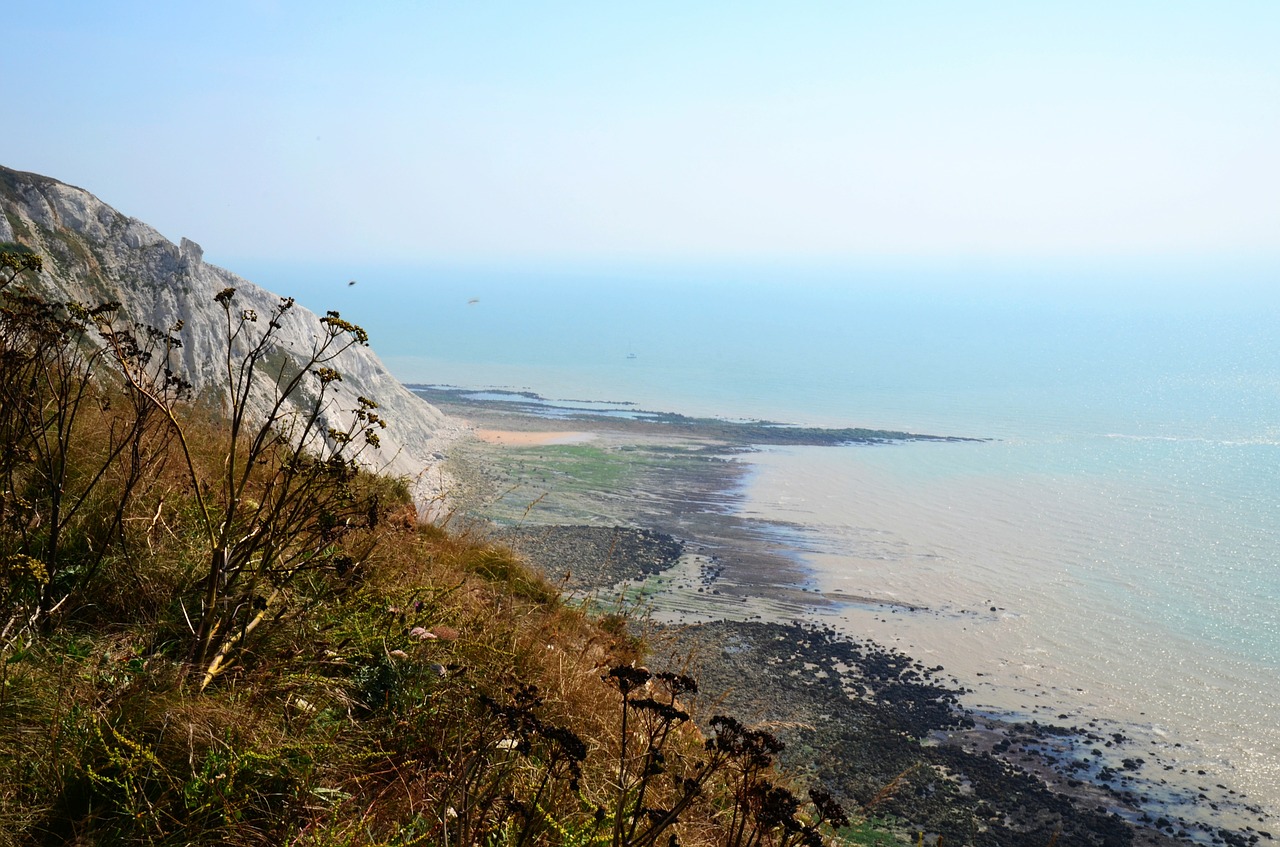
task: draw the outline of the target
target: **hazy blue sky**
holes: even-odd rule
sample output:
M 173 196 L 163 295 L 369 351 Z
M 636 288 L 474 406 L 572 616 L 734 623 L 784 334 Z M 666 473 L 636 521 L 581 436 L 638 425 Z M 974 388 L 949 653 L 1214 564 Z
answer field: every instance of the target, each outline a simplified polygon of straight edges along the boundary
M 399 262 L 779 260 L 854 261 L 902 257 L 1014 260 L 1227 258 L 1276 264 L 1280 255 L 1280 3 L 1275 0 L 1000 2 L 535 2 L 52 2 L 7 7 L 0 79 L 7 114 L 0 163 L 78 184 L 172 237 L 191 236 L 218 262 L 370 257 Z

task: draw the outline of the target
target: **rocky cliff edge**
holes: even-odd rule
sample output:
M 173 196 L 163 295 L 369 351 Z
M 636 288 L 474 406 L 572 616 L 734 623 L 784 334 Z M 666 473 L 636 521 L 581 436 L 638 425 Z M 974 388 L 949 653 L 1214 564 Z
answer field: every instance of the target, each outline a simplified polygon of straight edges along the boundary
M 0 241 L 22 244 L 44 257 L 44 272 L 26 283 L 51 297 L 88 303 L 120 301 L 124 318 L 141 325 L 169 327 L 183 320 L 180 368 L 200 393 L 216 392 L 217 360 L 225 333 L 225 315 L 213 297 L 225 288 L 235 287 L 237 305 L 268 316 L 282 298 L 220 267 L 205 263 L 201 247 L 185 237 L 176 245 L 150 226 L 115 210 L 87 191 L 44 176 L 0 167 Z M 357 395 L 374 399 L 390 425 L 381 437 L 382 449 L 365 458 L 367 466 L 411 479 L 420 510 L 429 511 L 443 502 L 451 483 L 440 467 L 444 448 L 462 432 L 464 427 L 407 390 L 393 377 L 369 347 L 356 346 L 343 353 L 335 367 L 342 375 L 333 410 L 354 408 Z M 296 304 L 282 322 L 282 348 L 299 358 L 309 352 L 319 325 L 317 315 Z

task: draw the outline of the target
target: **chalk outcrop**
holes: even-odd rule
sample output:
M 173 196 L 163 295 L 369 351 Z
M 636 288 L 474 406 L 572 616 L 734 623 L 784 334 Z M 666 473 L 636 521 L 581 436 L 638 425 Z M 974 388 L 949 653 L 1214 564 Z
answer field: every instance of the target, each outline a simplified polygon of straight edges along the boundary
M 44 257 L 44 273 L 27 283 L 53 298 L 91 303 L 119 301 L 124 318 L 137 324 L 166 328 L 183 321 L 180 369 L 200 393 L 217 391 L 218 355 L 225 342 L 225 313 L 213 299 L 219 291 L 234 286 L 237 306 L 268 316 L 280 301 L 279 296 L 222 268 L 204 262 L 201 246 L 185 237 L 176 245 L 147 224 L 119 212 L 86 191 L 45 176 L 0 168 L 0 241 L 25 245 Z M 462 426 L 404 388 L 368 347 L 356 346 L 345 352 L 335 365 L 341 375 L 334 410 L 354 407 L 357 395 L 374 399 L 390 425 L 381 435 L 382 447 L 367 463 L 394 474 L 412 478 L 420 504 L 440 495 L 448 484 L 438 467 L 444 447 L 462 431 Z M 319 326 L 317 315 L 296 304 L 282 322 L 282 349 L 298 360 L 309 353 Z M 272 389 L 263 385 L 262 397 Z

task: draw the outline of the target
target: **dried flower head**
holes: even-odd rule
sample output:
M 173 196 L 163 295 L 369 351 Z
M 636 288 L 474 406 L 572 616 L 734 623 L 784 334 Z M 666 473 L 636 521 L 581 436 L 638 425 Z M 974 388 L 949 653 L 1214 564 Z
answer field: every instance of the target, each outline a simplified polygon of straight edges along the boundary
M 610 669 L 608 673 L 603 679 L 612 682 L 617 685 L 624 697 L 630 692 L 647 684 L 652 677 L 651 672 L 646 668 L 629 665 L 619 665 Z

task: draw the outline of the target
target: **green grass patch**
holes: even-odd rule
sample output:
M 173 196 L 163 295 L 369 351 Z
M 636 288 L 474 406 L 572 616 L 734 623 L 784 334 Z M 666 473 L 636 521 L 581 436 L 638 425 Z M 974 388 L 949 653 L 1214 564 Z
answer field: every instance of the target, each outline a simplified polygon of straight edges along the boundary
M 879 818 L 870 818 L 858 822 L 840 830 L 837 834 L 841 841 L 847 844 L 860 845 L 864 847 L 900 847 L 901 842 L 890 829 L 892 822 L 887 819 Z
M 643 461 L 642 457 L 633 454 L 621 456 L 618 451 L 587 445 L 556 445 L 536 448 L 525 448 L 516 452 L 535 467 L 540 466 L 555 476 L 555 481 L 577 489 L 617 489 L 634 477 L 637 461 Z

